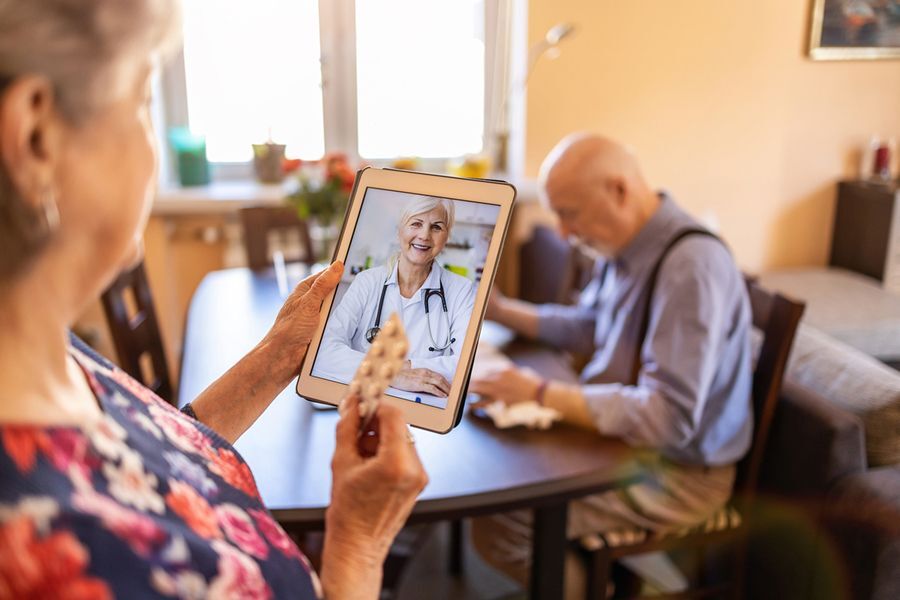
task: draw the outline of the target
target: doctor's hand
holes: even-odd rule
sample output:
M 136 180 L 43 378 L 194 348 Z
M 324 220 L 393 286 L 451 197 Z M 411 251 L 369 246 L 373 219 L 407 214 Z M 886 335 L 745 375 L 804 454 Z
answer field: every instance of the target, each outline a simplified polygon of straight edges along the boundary
M 470 384 L 469 391 L 489 398 L 478 403 L 478 405 L 486 404 L 490 401 L 501 401 L 508 405 L 523 402 L 536 400 L 538 391 L 543 380 L 538 373 L 530 369 L 521 369 L 514 367 L 507 367 L 477 379 L 473 379 Z
M 376 598 L 380 587 L 383 563 L 393 540 L 406 520 L 428 479 L 399 409 L 386 404 L 380 405 L 370 427 L 377 435 L 365 438 L 371 445 L 372 456 L 366 457 L 360 452 L 358 446 L 360 422 L 358 396 L 345 398 L 341 406 L 342 417 L 337 425 L 335 450 L 332 461 L 333 476 L 331 502 L 326 512 L 326 525 L 321 576 L 326 598 Z
M 331 264 L 329 268 L 308 277 L 299 283 L 287 299 L 279 312 L 273 325 L 257 348 L 265 353 L 273 369 L 273 375 L 284 380 L 285 385 L 298 374 L 313 334 L 319 324 L 320 312 L 323 300 L 339 284 L 343 270 L 343 264 L 339 261 Z
M 426 368 L 413 368 L 407 367 L 400 371 L 392 382 L 390 386 L 403 390 L 411 392 L 421 392 L 440 397 L 447 397 L 451 387 L 450 383 L 445 377 L 438 373 Z M 406 364 L 410 364 L 408 360 Z

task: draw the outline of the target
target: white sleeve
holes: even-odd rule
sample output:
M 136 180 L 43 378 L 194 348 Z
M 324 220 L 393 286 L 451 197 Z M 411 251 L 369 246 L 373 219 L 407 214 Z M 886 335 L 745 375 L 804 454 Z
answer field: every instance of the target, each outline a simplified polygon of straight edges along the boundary
M 360 322 L 365 318 L 367 301 L 371 300 L 372 287 L 358 275 L 351 284 L 339 304 L 333 311 L 326 326 L 314 370 L 317 375 L 323 375 L 348 384 L 366 353 L 352 349 L 352 341 L 360 326 L 366 326 Z
M 458 362 L 474 307 L 477 288 L 472 282 L 466 287 L 460 290 L 455 301 L 451 300 L 450 313 L 450 338 L 455 340 L 450 347 L 451 352 L 447 355 L 429 358 L 418 358 L 410 359 L 412 368 L 427 368 L 444 376 L 451 383 L 457 369 Z

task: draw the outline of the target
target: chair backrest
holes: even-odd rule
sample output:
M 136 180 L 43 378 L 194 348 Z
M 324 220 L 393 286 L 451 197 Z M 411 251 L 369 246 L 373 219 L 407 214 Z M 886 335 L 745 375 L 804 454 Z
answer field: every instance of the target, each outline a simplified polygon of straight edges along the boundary
M 260 270 L 272 266 L 272 252 L 270 248 L 270 241 L 273 235 L 295 233 L 299 236 L 300 255 L 287 257 L 289 261 L 300 261 L 311 265 L 315 263 L 315 255 L 307 222 L 299 218 L 295 209 L 285 206 L 260 207 L 243 208 L 239 211 L 243 229 L 244 240 L 249 267 L 254 270 Z
M 789 355 L 798 325 L 806 305 L 787 298 L 781 294 L 764 289 L 753 277 L 744 276 L 752 311 L 753 326 L 763 334 L 756 365 L 753 373 L 752 394 L 754 429 L 752 444 L 749 452 L 739 464 L 735 489 L 736 495 L 748 501 L 755 492 L 766 444 L 780 393 Z
M 129 374 L 169 403 L 175 404 L 174 390 L 167 365 L 158 322 L 143 262 L 130 270 L 123 272 L 102 295 L 101 299 L 119 361 L 120 366 Z
M 555 229 L 542 225 L 534 227 L 531 238 L 520 247 L 520 266 L 519 297 L 524 300 L 535 303 L 550 303 L 571 304 L 576 300 L 579 292 L 589 282 L 592 272 L 593 262 L 556 233 Z

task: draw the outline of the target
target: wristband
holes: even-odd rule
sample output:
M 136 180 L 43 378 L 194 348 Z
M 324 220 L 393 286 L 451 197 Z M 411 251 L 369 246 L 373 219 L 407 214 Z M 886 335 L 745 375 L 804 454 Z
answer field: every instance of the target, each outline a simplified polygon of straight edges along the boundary
M 545 405 L 544 399 L 545 393 L 549 383 L 548 379 L 542 379 L 536 392 L 535 401 L 541 406 Z

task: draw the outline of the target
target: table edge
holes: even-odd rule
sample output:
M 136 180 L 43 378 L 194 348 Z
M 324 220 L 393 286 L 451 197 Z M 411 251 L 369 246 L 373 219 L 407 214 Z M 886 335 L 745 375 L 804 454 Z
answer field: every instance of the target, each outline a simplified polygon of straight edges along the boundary
M 643 479 L 644 475 L 637 460 L 630 460 L 622 466 L 623 474 L 612 481 L 606 474 L 599 481 L 594 473 L 571 478 L 564 478 L 501 490 L 447 498 L 418 500 L 408 520 L 409 523 L 429 522 L 483 515 L 525 508 L 534 508 L 561 503 L 633 484 Z M 269 508 L 273 516 L 281 525 L 297 530 L 323 530 L 327 507 L 289 509 Z

